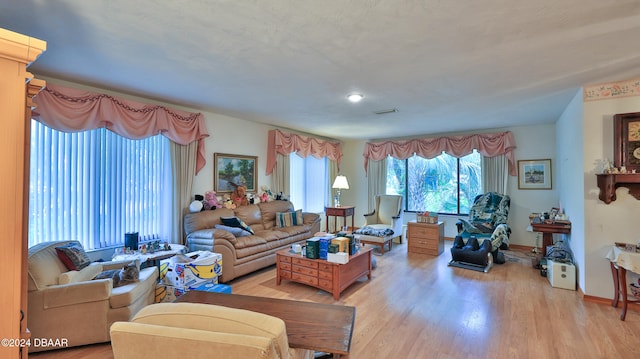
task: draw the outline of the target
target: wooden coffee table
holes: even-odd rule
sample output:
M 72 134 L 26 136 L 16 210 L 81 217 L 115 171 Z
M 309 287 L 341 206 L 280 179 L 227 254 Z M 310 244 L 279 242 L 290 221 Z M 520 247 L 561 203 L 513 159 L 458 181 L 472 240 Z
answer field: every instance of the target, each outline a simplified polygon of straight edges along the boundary
M 355 318 L 355 307 L 350 306 L 334 305 L 272 298 L 198 291 L 190 291 L 178 298 L 175 302 L 203 303 L 253 311 L 280 318 L 285 322 L 289 345 L 290 347 L 308 349 L 320 352 L 333 354 L 333 358 L 339 358 L 341 354 L 345 355 L 349 353 Z
M 371 248 L 361 248 L 358 252 L 349 257 L 349 262 L 344 264 L 335 263 L 319 259 L 309 259 L 299 254 L 294 253 L 287 249 L 283 250 L 277 252 L 277 259 L 276 263 L 277 271 L 276 283 L 280 286 L 282 278 L 292 281 L 312 286 L 332 293 L 335 300 L 338 300 L 342 291 L 359 279 L 366 275 L 370 281 L 372 268 L 371 261 Z

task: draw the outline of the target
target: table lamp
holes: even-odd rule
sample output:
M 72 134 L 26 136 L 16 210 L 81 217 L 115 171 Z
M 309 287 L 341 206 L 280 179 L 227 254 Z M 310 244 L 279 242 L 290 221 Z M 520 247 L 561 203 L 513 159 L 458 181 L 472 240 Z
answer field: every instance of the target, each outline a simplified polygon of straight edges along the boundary
M 332 188 L 337 189 L 337 194 L 335 198 L 335 206 L 337 207 L 341 207 L 340 202 L 341 190 L 344 189 L 349 189 L 349 185 L 346 176 L 342 175 L 337 175 L 332 186 Z

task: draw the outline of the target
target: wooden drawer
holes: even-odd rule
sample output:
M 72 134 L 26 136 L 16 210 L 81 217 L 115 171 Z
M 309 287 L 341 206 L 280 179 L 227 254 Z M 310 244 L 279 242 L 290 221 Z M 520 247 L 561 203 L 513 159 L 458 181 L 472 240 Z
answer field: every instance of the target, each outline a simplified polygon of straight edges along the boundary
M 333 284 L 332 280 L 323 279 L 319 279 L 319 287 L 330 292 L 333 290 Z
M 279 255 L 277 256 L 278 262 L 284 262 L 291 263 L 291 257 L 287 256 Z
M 279 273 L 280 273 L 280 277 L 284 279 L 291 279 L 292 277 L 292 273 L 290 271 L 284 270 L 280 270 Z
M 292 267 L 293 266 L 289 263 L 284 262 L 280 262 L 277 266 L 279 266 L 277 267 L 283 270 L 286 270 L 291 271 Z
M 409 227 L 409 231 L 408 236 L 411 237 L 416 236 L 420 236 L 428 238 L 438 238 L 440 233 L 439 226 L 430 226 L 428 227 L 424 225 L 413 225 Z
M 425 254 L 435 256 L 439 256 L 440 253 L 439 253 L 437 249 L 429 249 L 421 247 L 409 246 L 408 248 L 408 252 L 411 253 Z
M 317 279 L 318 275 L 318 270 L 316 269 L 298 265 L 294 264 L 291 269 L 293 273 L 298 273 L 306 275 L 316 277 Z
M 292 263 L 296 265 L 312 268 L 317 269 L 318 267 L 318 262 L 313 260 L 309 260 L 304 258 L 292 258 Z
M 319 271 L 318 274 L 318 278 L 323 279 L 332 279 L 333 275 L 332 276 L 332 272 L 323 271 Z
M 436 239 L 426 239 L 418 237 L 418 238 L 411 237 L 409 240 L 409 245 L 413 247 L 419 247 L 428 249 L 432 249 L 436 250 L 438 247 L 438 240 Z
M 327 263 L 319 263 L 319 265 L 318 269 L 321 271 L 326 271 L 331 273 L 332 271 L 333 266 Z
M 291 275 L 291 279 L 298 282 L 314 286 L 318 286 L 318 278 L 294 272 Z

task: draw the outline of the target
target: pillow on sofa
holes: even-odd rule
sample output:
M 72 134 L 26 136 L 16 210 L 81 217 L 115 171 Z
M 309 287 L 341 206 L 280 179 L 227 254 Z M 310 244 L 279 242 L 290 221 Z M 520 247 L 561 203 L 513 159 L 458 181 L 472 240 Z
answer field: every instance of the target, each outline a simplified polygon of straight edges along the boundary
M 225 230 L 229 232 L 235 236 L 235 237 L 239 237 L 248 236 L 253 234 L 243 228 L 237 227 L 233 227 L 224 225 L 216 224 L 215 227 L 217 229 Z
M 70 271 L 60 274 L 58 281 L 60 285 L 65 284 L 74 283 L 87 281 L 93 279 L 96 275 L 102 271 L 102 265 L 98 263 L 87 266 L 79 271 Z
M 276 228 L 280 228 L 292 226 L 303 225 L 302 210 L 297 210 L 292 212 L 277 212 L 275 217 L 276 223 Z
M 223 224 L 227 226 L 232 227 L 240 228 L 245 230 L 251 234 L 255 234 L 251 227 L 247 225 L 247 224 L 237 217 L 220 217 L 221 220 Z
M 55 248 L 59 258 L 65 265 L 69 270 L 80 270 L 87 266 L 92 262 L 84 250 L 81 244 L 76 242 L 72 242 L 62 246 L 56 247 Z

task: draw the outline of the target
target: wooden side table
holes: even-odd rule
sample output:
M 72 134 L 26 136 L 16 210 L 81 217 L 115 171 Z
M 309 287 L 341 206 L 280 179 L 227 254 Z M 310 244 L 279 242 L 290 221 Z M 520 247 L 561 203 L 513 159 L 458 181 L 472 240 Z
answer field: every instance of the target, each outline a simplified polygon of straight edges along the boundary
M 533 231 L 543 233 L 543 237 L 542 252 L 543 256 L 546 256 L 547 246 L 553 245 L 553 233 L 562 234 L 569 234 L 571 231 L 571 224 L 559 224 L 553 223 L 549 224 L 545 223 L 541 223 L 535 224 L 535 222 L 532 226 Z
M 626 316 L 628 303 L 640 303 L 640 299 L 629 299 L 626 276 L 627 270 L 636 273 L 640 273 L 640 253 L 626 251 L 616 246 L 612 246 L 606 257 L 610 262 L 610 267 L 612 274 L 614 285 L 614 296 L 612 302 L 612 307 L 617 307 L 620 300 L 622 301 L 622 308 L 620 316 L 620 320 L 624 321 Z
M 431 224 L 414 221 L 408 221 L 407 236 L 409 253 L 416 253 L 427 254 L 435 256 L 439 256 L 444 251 L 444 222 L 439 222 L 436 224 Z
M 336 233 L 337 223 L 337 217 L 343 217 L 343 225 L 346 225 L 347 216 L 351 216 L 351 228 L 354 229 L 354 218 L 355 206 L 342 206 L 340 207 L 325 207 L 326 221 L 326 231 L 329 232 L 329 217 L 331 216 L 335 218 L 334 225 L 334 229 L 333 233 Z

